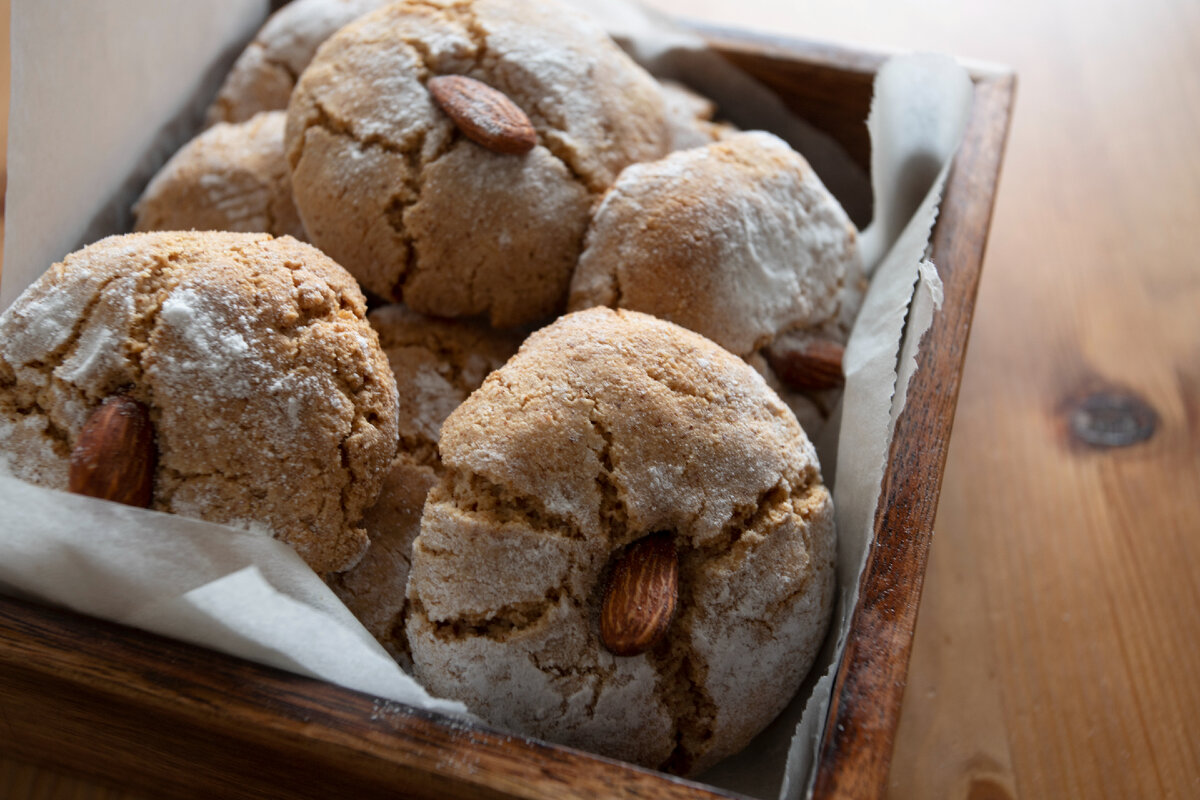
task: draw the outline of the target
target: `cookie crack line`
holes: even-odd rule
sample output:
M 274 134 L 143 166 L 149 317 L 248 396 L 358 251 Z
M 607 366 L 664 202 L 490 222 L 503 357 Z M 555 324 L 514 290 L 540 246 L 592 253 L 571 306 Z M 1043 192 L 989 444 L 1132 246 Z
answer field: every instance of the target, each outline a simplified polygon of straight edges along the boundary
M 546 135 L 546 130 L 558 134 L 565 134 L 566 130 L 553 124 L 540 108 L 540 104 L 535 102 L 534 107 L 541 122 L 541 126 L 531 118 L 537 132 L 539 142 L 551 156 L 561 163 L 575 182 L 582 186 L 591 195 L 598 195 L 609 187 L 596 185 L 578 170 L 566 153 L 567 149 L 555 141 L 555 137 Z M 460 14 L 460 18 L 456 21 L 460 23 L 476 48 L 473 70 L 494 80 L 493 70 L 485 69 L 485 63 L 494 59 L 488 44 L 488 34 L 480 23 L 474 8 L 470 3 L 460 3 L 449 7 Z M 499 86 L 493 87 L 501 91 L 511 98 L 511 93 Z M 424 7 L 438 8 L 427 3 L 419 3 Z
M 347 138 L 364 147 L 373 147 L 408 158 L 409 154 L 407 148 L 380 134 L 358 135 L 350 123 L 330 113 L 322 101 L 314 96 L 311 101 L 317 116 L 308 120 L 304 132 L 313 127 L 318 127 L 335 136 Z M 302 156 L 304 135 L 300 135 L 301 150 L 292 166 L 299 162 Z
M 668 380 L 662 376 L 654 374 L 648 367 L 643 365 L 642 370 L 648 379 L 662 386 L 674 394 L 702 401 L 706 404 L 712 404 L 712 398 L 696 391 L 692 391 L 687 387 L 679 385 L 672 381 Z
M 615 309 L 622 307 L 624 291 L 622 284 L 622 273 L 621 266 L 619 263 L 613 270 L 610 276 L 611 280 L 612 299 L 608 306 Z
M 44 420 L 47 427 L 45 432 L 52 441 L 60 443 L 67 452 L 63 455 L 69 455 L 71 444 L 69 433 L 57 424 L 53 418 L 41 405 L 38 398 L 34 397 L 29 404 L 15 404 L 14 408 L 18 414 L 24 416 L 35 414 Z
M 287 75 L 293 88 L 299 80 L 300 73 L 296 70 L 285 60 L 270 54 L 269 48 L 256 41 L 252 43 L 258 45 L 261 49 L 263 53 L 263 62 L 269 66 L 279 69 Z
M 157 289 L 154 304 L 129 331 L 130 336 L 139 346 L 131 356 L 136 365 L 137 382 L 141 382 L 145 374 L 143 356 L 160 322 L 162 307 L 178 282 L 170 280 L 171 276 L 167 267 L 173 262 L 169 259 L 161 259 L 156 259 L 148 275 L 144 276 L 151 284 L 151 288 Z M 137 292 L 149 294 L 142 289 L 140 284 Z M 143 332 L 144 336 L 137 336 L 137 332 Z
M 187 471 L 168 466 L 164 466 L 159 468 L 163 474 L 172 479 L 183 481 L 195 479 L 216 478 L 236 483 L 250 477 L 249 473 L 244 474 L 235 472 L 228 473 L 221 470 L 199 471 Z
M 515 522 L 524 524 L 534 531 L 569 539 L 581 540 L 586 538 L 578 524 L 568 517 L 550 512 L 537 497 L 521 493 L 496 483 L 484 476 L 471 471 L 453 467 L 447 467 L 448 480 L 451 486 L 450 499 L 456 512 L 468 516 L 483 515 L 490 519 L 499 513 L 503 517 L 498 521 L 504 524 Z M 491 500 L 489 504 L 480 504 L 480 496 Z
M 104 279 L 97 288 L 80 313 L 70 334 L 59 347 L 42 359 L 21 366 L 28 368 L 40 369 L 46 375 L 47 387 L 57 384 L 76 393 L 84 400 L 88 400 L 87 393 L 84 387 L 62 379 L 55 375 L 55 371 L 75 353 L 84 330 L 91 320 L 97 306 L 102 302 L 109 287 L 121 278 L 132 277 L 125 274 L 114 274 Z M 150 334 L 138 338 L 135 333 L 148 329 L 157 317 L 162 300 L 145 315 L 152 321 L 148 326 L 142 318 L 131 325 L 128 332 L 130 338 L 137 347 L 125 349 L 125 353 L 134 368 L 133 384 L 141 384 L 144 373 L 142 355 Z M 47 431 L 53 439 L 67 445 L 71 444 L 69 431 L 45 409 L 35 397 L 31 412 L 35 409 L 48 425 Z M 166 263 L 157 259 L 152 264 L 148 275 L 137 275 L 133 278 L 138 282 L 159 277 L 165 272 Z
M 422 184 L 420 172 L 433 166 L 450 152 L 461 136 L 455 128 L 443 141 L 436 152 L 422 162 L 422 156 L 429 135 L 428 131 L 421 132 L 414 150 L 406 155 L 406 163 L 409 175 L 401 191 L 394 194 L 388 200 L 385 217 L 389 225 L 401 240 L 406 252 L 406 261 L 404 269 L 393 284 L 392 294 L 394 299 L 403 302 L 404 286 L 412 281 L 422 269 L 417 247 L 419 241 L 408 232 L 407 215 L 422 200 Z M 475 279 L 474 273 L 470 280 L 472 298 Z
M 429 131 L 422 131 L 414 149 L 405 156 L 411 178 L 405 182 L 404 188 L 389 199 L 385 216 L 389 225 L 400 238 L 407 255 L 403 271 L 392 284 L 391 294 L 395 300 L 403 302 L 405 289 L 422 269 L 416 239 L 409 234 L 406 216 L 422 199 L 420 172 L 433 166 L 451 151 L 456 143 L 466 139 L 455 125 L 435 153 L 422 161 Z M 485 33 L 480 27 L 472 6 L 465 4 L 442 7 L 428 3 L 413 3 L 421 8 L 442 13 L 455 12 L 458 18 L 454 20 L 462 26 L 475 49 L 473 65 L 467 72 L 483 72 L 482 63 L 489 53 Z M 404 44 L 413 49 L 421 65 L 423 85 L 427 85 L 429 78 L 439 74 L 432 63 L 432 54 L 427 45 L 418 38 L 403 37 Z M 466 281 L 469 305 L 474 313 L 490 312 L 491 303 L 485 301 L 480 309 L 478 286 L 481 263 L 475 262 Z
M 411 604 L 413 611 L 422 615 L 429 621 L 435 635 L 445 641 L 457 641 L 480 637 L 495 641 L 504 641 L 514 634 L 526 631 L 537 626 L 560 604 L 564 593 L 558 588 L 552 588 L 539 600 L 519 602 L 502 606 L 491 613 L 472 615 L 464 615 L 444 620 L 432 620 L 420 600 L 413 600 Z
M 55 349 L 41 358 L 21 365 L 21 367 L 36 369 L 44 371 L 50 380 L 55 380 L 53 373 L 74 353 L 79 340 L 96 307 L 103 299 L 105 290 L 115 281 L 124 276 L 117 273 L 104 279 L 85 305 L 67 338 Z
M 761 492 L 754 502 L 735 507 L 718 536 L 693 548 L 707 559 L 717 558 L 731 552 L 748 532 L 760 533 L 773 512 L 785 507 L 800 516 L 794 509 L 809 499 L 815 491 L 824 488 L 807 469 L 791 475 L 781 476 L 777 482 Z
M 343 483 L 339 490 L 339 503 L 342 519 L 350 523 L 349 504 L 349 499 L 348 495 L 354 484 L 354 474 L 349 452 L 346 444 L 354 432 L 354 422 L 358 420 L 357 404 L 355 404 L 356 411 L 355 418 L 351 422 L 347 431 L 339 440 L 338 449 L 340 465 L 343 475 Z
M 594 431 L 601 439 L 600 449 L 594 449 L 600 466 L 595 478 L 600 494 L 600 501 L 598 525 L 611 544 L 628 538 L 628 518 L 621 495 L 620 487 L 615 477 L 615 465 L 612 458 L 614 440 L 611 433 L 603 421 L 599 401 L 594 398 L 588 398 L 592 405 L 589 415 L 589 421 Z
M 364 370 L 355 373 L 362 383 L 357 389 L 352 386 L 349 378 L 339 368 L 331 370 L 332 375 L 339 385 L 338 392 L 351 403 L 354 413 L 346 431 L 339 440 L 338 450 L 344 481 L 339 493 L 340 509 L 344 521 L 348 524 L 361 523 L 363 513 L 371 503 L 366 503 L 357 515 L 351 515 L 348 493 L 355 487 L 356 476 L 347 446 L 350 439 L 359 432 L 360 426 L 378 427 L 368 419 L 368 415 L 364 413 L 360 398 L 363 394 L 378 390 L 376 374 L 377 370 Z
M 166 481 L 156 478 L 152 508 L 168 510 L 174 508 L 175 495 L 182 485 L 190 481 L 208 479 L 217 479 L 227 484 L 240 485 L 249 475 L 234 473 L 228 474 L 219 470 L 188 472 L 159 464 L 158 471 L 161 476 L 167 478 Z M 262 499 L 256 495 L 256 499 Z
M 659 687 L 678 687 L 675 692 L 660 688 L 659 697 L 674 722 L 675 748 L 659 768 L 679 774 L 690 774 L 693 764 L 706 752 L 705 743 L 713 737 L 718 708 L 705 686 L 708 664 L 694 648 L 681 649 L 677 647 L 650 660 L 660 674 Z M 747 504 L 731 516 L 717 542 L 692 550 L 694 554 L 705 561 L 731 552 L 746 531 L 760 531 L 774 512 L 783 507 L 794 509 L 796 502 L 808 497 L 820 487 L 807 469 L 790 476 L 784 476 L 762 493 L 753 505 Z M 690 641 L 693 614 L 698 605 L 695 595 L 694 570 L 685 568 L 680 573 L 680 607 L 684 609 L 667 641 L 682 642 Z M 790 594 L 775 608 L 784 609 L 795 597 L 807 591 L 809 580 Z
M 657 767 L 662 771 L 685 775 L 691 773 L 693 764 L 701 753 L 700 747 L 706 740 L 711 739 L 717 714 L 717 705 L 703 685 L 708 665 L 695 649 L 684 645 L 656 655 L 649 660 L 659 674 L 656 692 L 672 721 L 674 744 L 672 751 Z M 690 642 L 692 609 L 696 606 L 689 581 L 685 586 L 681 575 L 681 606 L 689 609 L 674 623 L 677 628 L 666 641 Z

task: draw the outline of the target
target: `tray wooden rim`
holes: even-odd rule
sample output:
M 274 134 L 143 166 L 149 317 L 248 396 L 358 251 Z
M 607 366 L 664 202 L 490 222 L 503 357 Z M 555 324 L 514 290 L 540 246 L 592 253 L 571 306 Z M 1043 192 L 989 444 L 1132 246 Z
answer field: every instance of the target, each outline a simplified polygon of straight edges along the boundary
M 837 673 L 818 760 L 813 799 L 884 797 L 922 589 L 987 240 L 1016 93 L 1016 73 L 1001 67 L 986 65 L 968 69 L 974 84 L 973 106 L 965 136 L 951 169 L 931 239 L 931 255 L 944 285 L 943 305 L 923 339 L 917 356 L 918 368 L 908 388 L 907 404 L 896 424 L 874 522 L 874 538 L 860 582 L 845 652 Z
M 358 796 L 458 796 L 514 798 L 628 796 L 659 798 L 733 797 L 725 792 L 580 752 L 455 721 L 136 630 L 8 597 L 0 597 L 0 749 L 21 758 L 179 796 L 322 797 L 332 789 Z M 883 797 L 967 342 L 1016 85 L 1015 75 L 1001 67 L 970 68 L 976 91 L 966 137 L 949 178 L 931 249 L 945 286 L 945 301 L 922 345 L 905 412 L 898 422 L 875 520 L 876 540 L 863 573 L 846 654 L 839 666 L 817 767 L 815 798 Z M 888 54 L 701 26 L 703 34 L 726 56 L 804 63 L 817 70 L 870 78 Z M 104 730 L 104 742 L 89 740 L 89 733 Z M 280 770 L 298 759 L 302 767 Z

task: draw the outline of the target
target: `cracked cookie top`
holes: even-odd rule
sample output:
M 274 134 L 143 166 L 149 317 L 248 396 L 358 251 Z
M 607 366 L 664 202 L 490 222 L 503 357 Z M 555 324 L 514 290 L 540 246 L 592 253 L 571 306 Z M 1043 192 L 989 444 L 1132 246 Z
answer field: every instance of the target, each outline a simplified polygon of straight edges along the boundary
M 562 309 L 594 196 L 608 187 L 627 164 L 660 157 L 670 144 L 662 97 L 653 79 L 624 54 L 588 17 L 553 0 L 408 0 L 364 16 L 329 39 L 301 77 L 289 104 L 286 144 L 296 202 L 312 241 L 349 269 L 369 291 L 429 314 L 458 317 L 486 314 L 495 327 L 517 326 L 540 320 Z M 465 138 L 431 98 L 425 82 L 438 75 L 466 75 L 505 93 L 531 119 L 539 144 L 524 155 L 497 154 Z
M 806 161 L 779 138 L 764 132 L 735 133 L 709 146 L 676 152 L 657 162 L 635 165 L 624 171 L 594 214 L 584 250 L 571 283 L 569 309 L 601 305 L 639 310 L 697 331 L 738 355 L 747 356 L 787 329 L 819 327 L 838 319 L 844 288 L 861 274 L 856 229 Z
M 303 241 L 306 235 L 292 199 L 290 178 L 283 150 L 283 142 L 286 114 L 280 110 L 260 114 L 241 124 L 218 124 L 192 139 L 165 164 L 150 182 L 134 208 L 137 231 L 207 230 L 220 231 L 263 232 L 278 236 L 289 235 Z
M 396 378 L 399 401 L 399 447 L 376 503 L 364 513 L 364 526 L 372 542 L 365 556 L 353 569 L 334 577 L 330 584 L 337 595 L 381 644 L 406 668 L 411 667 L 403 621 L 412 543 L 418 534 L 424 500 L 442 468 L 436 449 L 442 422 L 484 379 L 517 351 L 522 339 L 521 334 L 495 331 L 478 321 L 429 318 L 397 304 L 376 308 L 368 316 Z
M 269 18 L 231 68 L 207 113 L 208 124 L 246 121 L 261 111 L 284 110 L 299 76 L 312 59 L 321 43 L 343 26 L 366 13 L 387 4 L 393 0 L 292 0 Z
M 375 333 L 365 321 L 365 300 L 351 276 L 316 249 L 287 237 L 231 233 L 144 233 L 106 238 L 56 263 L 0 317 L 0 455 L 14 475 L 57 490 L 67 488 L 69 457 L 83 424 L 107 396 L 123 393 L 148 406 L 159 448 L 152 509 L 268 531 L 297 550 L 315 571 L 322 574 L 353 567 L 368 545 L 360 518 L 376 496 L 397 442 L 396 387 Z
M 831 497 L 822 483 L 814 449 L 792 416 L 749 365 L 694 333 L 639 313 L 596 308 L 566 316 L 531 336 L 512 360 L 495 372 L 443 424 L 440 445 L 444 474 L 429 494 L 413 554 L 408 630 L 416 674 L 434 692 L 459 699 L 494 724 L 670 771 L 692 775 L 742 747 L 786 705 L 814 658 L 831 612 L 836 548 Z M 670 532 L 680 556 L 679 608 L 666 637 L 640 656 L 618 657 L 604 649 L 598 631 L 599 606 L 612 562 L 632 543 L 660 531 Z

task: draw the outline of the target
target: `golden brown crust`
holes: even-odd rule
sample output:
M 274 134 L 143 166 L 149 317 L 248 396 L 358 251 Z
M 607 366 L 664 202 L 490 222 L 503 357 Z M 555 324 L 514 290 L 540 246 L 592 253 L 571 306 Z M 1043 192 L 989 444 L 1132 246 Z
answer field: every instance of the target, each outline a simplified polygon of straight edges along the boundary
M 331 38 L 300 79 L 289 106 L 286 144 L 297 205 L 312 240 L 353 272 L 370 292 L 404 302 L 420 312 L 445 316 L 487 315 L 496 327 L 518 326 L 542 319 L 562 308 L 594 197 L 628 164 L 661 156 L 669 144 L 661 97 L 653 81 L 584 16 L 551 0 L 410 0 L 363 17 Z M 540 144 L 525 155 L 497 154 L 465 139 L 429 96 L 424 83 L 430 76 L 464 74 L 501 91 L 530 117 Z
M 804 159 L 779 139 L 765 132 L 738 133 L 709 146 L 677 152 L 659 161 L 628 167 L 595 213 L 571 287 L 569 309 L 577 310 L 597 304 L 643 311 L 701 333 L 738 355 L 749 355 L 784 330 L 819 326 L 836 318 L 847 274 L 857 274 L 859 259 L 854 226 Z
M 740 748 L 779 711 L 798 685 L 821 642 L 831 608 L 835 546 L 830 495 L 821 484 L 814 450 L 792 416 L 748 365 L 700 336 L 642 314 L 598 308 L 570 315 L 531 336 L 512 360 L 493 374 L 443 425 L 440 447 L 446 471 L 427 497 L 410 578 L 408 630 L 416 674 L 432 691 L 460 699 L 491 722 L 620 758 L 686 773 L 696 772 Z M 680 610 L 665 639 L 645 655 L 619 659 L 601 647 L 597 621 L 606 568 L 626 544 L 656 531 L 671 531 L 681 555 Z
M 345 569 L 357 562 L 368 543 L 360 522 L 364 511 L 375 499 L 396 443 L 396 389 L 388 364 L 365 317 L 365 300 L 351 276 L 314 248 L 289 238 L 233 233 L 145 233 L 111 237 L 72 254 L 54 266 L 0 317 L 0 444 L 13 474 L 52 488 L 66 488 L 66 459 L 86 417 L 107 396 L 121 391 L 149 407 L 159 451 L 153 509 L 267 530 L 294 547 L 319 574 Z
M 219 124 L 198 135 L 177 152 L 153 178 L 134 208 L 136 231 L 206 230 L 269 233 L 276 236 L 289 235 L 304 242 L 306 235 L 292 199 L 290 177 L 283 151 L 283 139 L 286 117 L 284 111 L 262 113 L 241 124 Z

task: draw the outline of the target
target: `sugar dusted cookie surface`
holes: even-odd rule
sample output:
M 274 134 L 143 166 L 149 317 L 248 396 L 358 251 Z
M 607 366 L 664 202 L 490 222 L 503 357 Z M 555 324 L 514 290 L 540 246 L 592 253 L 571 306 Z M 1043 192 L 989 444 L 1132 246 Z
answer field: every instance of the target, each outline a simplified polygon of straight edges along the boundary
M 502 365 L 519 347 L 522 335 L 491 330 L 479 322 L 430 318 L 395 304 L 376 309 L 367 317 L 377 333 L 396 379 L 399 401 L 399 447 L 376 503 L 365 511 L 364 524 L 372 544 L 358 566 L 333 578 L 330 586 L 375 638 L 407 669 L 411 664 L 403 622 L 412 544 L 419 532 L 421 514 L 427 494 L 442 470 L 437 448 L 442 421 L 478 387 L 490 372 Z
M 427 2 L 401 2 L 361 18 L 332 36 L 301 77 L 289 106 L 286 144 L 297 206 L 312 241 L 350 270 L 369 291 L 439 317 L 485 315 L 498 327 L 520 326 L 561 311 L 595 194 L 604 190 L 627 164 L 662 156 L 670 144 L 661 96 L 654 81 L 584 15 L 553 0 L 431 0 Z M 466 138 L 432 99 L 425 82 L 440 75 L 466 75 L 502 92 L 529 117 L 539 144 L 522 156 L 494 152 Z
M 0 317 L 0 455 L 14 475 L 51 488 L 66 489 L 70 452 L 87 418 L 107 396 L 125 393 L 149 408 L 158 450 L 152 508 L 218 522 L 267 529 L 294 548 L 320 574 L 345 569 L 357 563 L 368 543 L 360 519 L 374 501 L 396 446 L 396 388 L 376 335 L 366 322 L 364 297 L 350 276 L 316 249 L 288 238 L 232 233 L 144 233 L 106 238 L 56 263 Z
M 570 310 L 605 305 L 646 312 L 699 332 L 738 355 L 748 355 L 785 330 L 821 326 L 838 317 L 845 282 L 860 271 L 855 228 L 803 158 L 777 137 L 763 132 L 737 133 L 705 147 L 676 152 L 664 159 L 627 168 L 596 210 L 570 290 Z
M 489 377 L 443 424 L 440 445 L 445 472 L 428 497 L 413 554 L 408 630 L 416 674 L 434 693 L 456 698 L 494 724 L 647 765 L 692 775 L 741 748 L 781 710 L 799 685 L 824 635 L 833 598 L 835 546 L 831 497 L 821 481 L 814 450 L 795 420 L 749 365 L 694 333 L 639 313 L 596 308 L 564 317 L 530 337 L 515 357 Z M 679 608 L 665 637 L 644 654 L 617 658 L 600 643 L 598 610 L 612 562 L 630 544 L 662 530 L 670 533 L 680 554 Z
M 292 200 L 290 178 L 282 149 L 286 115 L 281 111 L 263 113 L 241 124 L 219 124 L 201 133 L 177 152 L 152 179 L 134 209 L 137 231 L 201 230 L 269 233 L 278 236 L 289 235 L 304 241 L 306 235 Z

